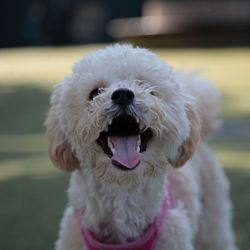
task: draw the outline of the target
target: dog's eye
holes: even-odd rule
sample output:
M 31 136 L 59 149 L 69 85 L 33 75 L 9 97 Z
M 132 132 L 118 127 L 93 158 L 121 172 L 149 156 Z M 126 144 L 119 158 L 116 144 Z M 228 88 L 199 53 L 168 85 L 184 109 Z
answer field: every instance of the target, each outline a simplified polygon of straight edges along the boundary
M 151 91 L 150 94 L 154 96 L 157 94 L 153 91 Z
M 103 90 L 102 88 L 96 88 L 92 90 L 89 95 L 89 99 L 91 100 L 95 99 L 93 98 L 100 94 Z

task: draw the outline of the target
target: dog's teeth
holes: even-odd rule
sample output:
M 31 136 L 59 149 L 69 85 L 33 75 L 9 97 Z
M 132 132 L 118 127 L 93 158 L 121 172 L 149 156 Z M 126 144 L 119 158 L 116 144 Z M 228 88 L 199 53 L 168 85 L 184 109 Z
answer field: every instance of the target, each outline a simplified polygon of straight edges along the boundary
M 147 128 L 145 125 L 141 124 L 140 125 L 140 133 L 144 132 Z
M 109 120 L 108 123 L 108 125 L 111 125 L 112 124 L 112 120 Z
M 138 137 L 137 146 L 137 152 L 140 152 L 141 138 L 140 134 Z
M 136 117 L 136 122 L 139 123 L 139 119 L 140 118 Z
M 106 132 L 108 132 L 108 127 L 107 127 L 103 130 Z
M 113 154 L 115 153 L 115 149 L 112 142 L 111 141 L 110 137 L 108 137 L 108 146 L 111 150 Z

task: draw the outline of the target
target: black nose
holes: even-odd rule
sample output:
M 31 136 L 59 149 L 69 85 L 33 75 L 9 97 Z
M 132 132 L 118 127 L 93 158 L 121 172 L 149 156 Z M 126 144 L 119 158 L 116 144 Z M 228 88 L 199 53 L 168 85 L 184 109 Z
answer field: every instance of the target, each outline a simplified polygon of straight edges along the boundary
M 134 93 L 131 90 L 123 88 L 120 88 L 113 92 L 111 98 L 113 102 L 121 106 L 125 106 L 129 104 L 133 101 L 134 97 Z

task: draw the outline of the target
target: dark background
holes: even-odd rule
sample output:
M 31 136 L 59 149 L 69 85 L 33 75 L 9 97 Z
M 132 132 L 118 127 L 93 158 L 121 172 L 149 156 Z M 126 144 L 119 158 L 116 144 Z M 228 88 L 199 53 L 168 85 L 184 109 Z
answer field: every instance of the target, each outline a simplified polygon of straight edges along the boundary
M 163 0 L 54 0 L 10 0 L 0 2 L 0 47 L 71 45 L 78 44 L 101 43 L 113 42 L 119 39 L 132 41 L 133 43 L 149 47 L 154 47 L 191 46 L 195 47 L 204 46 L 250 46 L 250 2 L 246 0 Z M 145 32 L 147 25 L 140 25 L 140 17 L 151 16 L 162 16 L 166 19 L 163 24 L 163 28 L 160 32 L 156 24 L 152 24 L 156 27 L 152 35 Z M 122 19 L 123 23 L 116 25 L 112 20 Z M 133 17 L 138 17 L 138 21 L 128 22 Z M 113 30 L 108 30 L 107 27 L 110 23 L 115 25 L 111 25 Z
M 125 1 L 109 0 L 32 0 L 10 0 L 0 2 L 0 46 L 4 47 L 40 45 L 63 45 L 68 44 L 91 43 L 109 42 L 114 40 L 107 33 L 105 27 L 106 23 L 113 18 L 122 17 L 126 17 L 141 16 L 142 3 L 146 0 L 129 0 Z

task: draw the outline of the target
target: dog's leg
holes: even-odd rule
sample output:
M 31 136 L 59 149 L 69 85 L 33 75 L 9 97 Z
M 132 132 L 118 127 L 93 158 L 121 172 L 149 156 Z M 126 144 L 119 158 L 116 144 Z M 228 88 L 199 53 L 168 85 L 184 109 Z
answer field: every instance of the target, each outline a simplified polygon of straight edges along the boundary
M 159 240 L 156 249 L 159 250 L 194 250 L 193 245 L 193 240 L 192 230 L 190 226 L 190 221 L 186 215 L 186 213 L 182 206 L 178 206 L 177 208 L 170 210 L 165 220 Z
M 234 241 L 234 236 L 231 224 L 231 205 L 229 197 L 229 184 L 221 167 L 208 148 L 203 147 L 202 153 L 203 169 L 201 170 L 202 186 L 202 210 L 199 225 L 198 234 L 196 238 L 195 244 L 197 250 L 235 250 L 236 248 Z
M 61 226 L 59 234 L 59 238 L 57 242 L 56 243 L 56 250 L 84 250 L 84 249 L 80 233 L 79 227 L 78 227 L 76 219 L 75 220 L 73 209 L 70 207 L 68 207 L 65 212 L 61 223 Z

